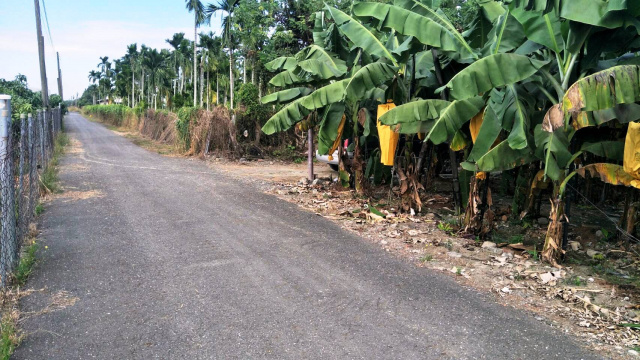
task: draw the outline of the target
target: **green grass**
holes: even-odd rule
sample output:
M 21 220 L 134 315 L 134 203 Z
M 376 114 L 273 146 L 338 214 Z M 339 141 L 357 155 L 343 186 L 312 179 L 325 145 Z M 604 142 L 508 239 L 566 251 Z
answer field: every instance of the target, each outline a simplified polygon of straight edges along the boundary
M 38 216 L 44 212 L 44 206 L 40 203 L 38 203 L 35 208 L 34 212 L 36 216 Z
M 520 234 L 516 235 L 512 235 L 509 240 L 509 243 L 512 244 L 522 243 L 524 239 L 524 235 Z
M 26 281 L 29 276 L 33 271 L 33 267 L 36 261 L 36 253 L 39 247 L 39 245 L 34 241 L 26 247 L 21 257 L 18 265 L 14 273 L 15 284 L 22 286 Z
M 0 325 L 1 329 L 0 340 L 0 360 L 8 360 L 19 345 L 23 337 L 24 336 L 19 335 L 16 324 L 16 320 L 9 311 L 2 318 Z
M 573 276 L 564 280 L 565 284 L 570 285 L 572 285 L 578 287 L 584 286 L 587 283 L 578 276 Z
M 68 146 L 70 141 L 68 135 L 61 133 L 56 136 L 53 154 L 48 164 L 40 176 L 40 187 L 41 193 L 56 193 L 60 191 L 58 174 L 59 172 L 58 167 L 59 159 L 64 153 L 66 146 Z
M 427 254 L 425 255 L 419 259 L 420 261 L 424 263 L 425 262 L 429 262 L 433 260 L 433 256 L 431 254 Z
M 0 321 L 0 360 L 8 360 L 16 349 L 20 344 L 24 336 L 18 328 L 17 324 L 20 313 L 16 311 L 18 297 L 7 297 L 3 302 L 2 317 Z M 20 258 L 19 263 L 13 274 L 13 278 L 12 287 L 23 287 L 32 272 L 36 261 L 36 256 L 39 246 L 35 241 L 33 241 L 24 248 Z

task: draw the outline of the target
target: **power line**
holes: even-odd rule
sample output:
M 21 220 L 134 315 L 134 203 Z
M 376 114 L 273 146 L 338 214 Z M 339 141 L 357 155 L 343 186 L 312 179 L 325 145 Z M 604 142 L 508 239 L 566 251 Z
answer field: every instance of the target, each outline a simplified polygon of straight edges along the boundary
M 44 12 L 48 35 L 50 42 L 51 45 L 53 49 L 53 52 L 56 52 L 53 42 L 52 38 L 49 24 L 48 19 L 45 2 L 45 0 L 42 0 L 42 5 Z

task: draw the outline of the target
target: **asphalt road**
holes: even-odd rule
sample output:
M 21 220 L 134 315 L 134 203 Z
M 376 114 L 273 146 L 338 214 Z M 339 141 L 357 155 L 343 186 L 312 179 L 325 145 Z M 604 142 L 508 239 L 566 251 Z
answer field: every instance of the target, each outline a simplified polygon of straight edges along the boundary
M 82 199 L 56 199 L 48 205 L 42 219 L 43 241 L 47 247 L 27 287 L 47 289 L 22 300 L 23 311 L 35 311 L 47 304 L 58 290 L 65 290 L 78 299 L 74 306 L 27 318 L 22 325 L 29 334 L 13 358 L 18 359 L 346 359 L 588 359 L 600 358 L 583 350 L 573 339 L 521 312 L 496 304 L 490 297 L 462 287 L 444 275 L 421 269 L 391 255 L 326 220 L 208 168 L 202 161 L 163 157 L 138 147 L 119 135 L 74 113 L 66 117 L 66 130 L 83 144 L 83 150 L 68 154 L 63 160 L 62 184 L 67 191 L 98 191 L 105 196 Z

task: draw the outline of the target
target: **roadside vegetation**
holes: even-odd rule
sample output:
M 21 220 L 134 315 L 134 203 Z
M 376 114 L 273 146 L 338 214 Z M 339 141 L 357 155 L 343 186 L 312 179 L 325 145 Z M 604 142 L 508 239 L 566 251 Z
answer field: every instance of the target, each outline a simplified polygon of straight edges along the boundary
M 23 289 L 37 262 L 37 253 L 42 249 L 36 238 L 38 234 L 35 223 L 31 223 L 28 228 L 28 234 L 25 238 L 18 263 L 10 279 L 10 283 L 2 292 L 0 308 L 0 360 L 9 359 L 26 335 L 21 331 L 18 323 L 21 315 L 18 304 L 20 298 L 29 294 L 32 291 Z M 48 166 L 39 174 L 40 192 L 40 200 L 48 195 L 60 192 L 58 173 L 59 160 L 64 153 L 65 149 L 69 144 L 69 139 L 67 134 L 60 132 L 56 137 L 52 156 Z M 43 203 L 39 200 L 34 210 L 35 215 L 39 216 L 44 210 Z
M 195 15 L 194 32 L 207 24 L 213 15 L 223 17 L 223 34 L 201 33 L 196 44 L 180 32 L 167 41 L 173 50 L 158 50 L 132 44 L 123 57 L 112 62 L 104 56 L 88 77 L 94 83 L 79 105 L 100 102 L 112 104 L 117 97 L 123 105 L 86 105 L 82 111 L 114 126 L 132 128 L 151 139 L 176 145 L 188 154 L 205 154 L 218 148 L 229 156 L 264 155 L 259 145 L 277 144 L 273 153 L 302 161 L 287 150 L 303 150 L 309 130 L 321 155 L 342 149 L 343 140 L 350 140 L 348 151 L 354 154 L 353 159 L 339 155 L 341 183 L 365 195 L 369 187 L 391 182 L 391 172 L 399 175 L 403 211 L 421 211 L 421 194 L 434 178 L 446 174 L 453 180 L 450 200 L 460 217 L 457 229 L 486 240 L 494 235 L 492 200 L 497 191 L 512 198 L 509 217 L 525 222 L 549 214 L 548 230 L 539 254 L 552 265 L 563 259 L 568 245 L 565 218 L 566 195 L 577 189 L 586 204 L 601 203 L 604 198 L 625 204 L 616 239 L 635 240 L 637 182 L 631 170 L 633 163 L 620 165 L 626 153 L 633 152 L 634 133 L 626 131 L 640 115 L 636 53 L 640 49 L 637 25 L 640 10 L 635 5 L 588 16 L 569 3 L 488 0 L 378 3 L 311 3 L 285 10 L 279 2 L 265 4 L 249 0 L 240 0 L 215 4 L 187 1 L 187 9 Z M 595 46 L 607 38 L 616 39 L 610 46 Z M 539 206 L 545 196 L 551 199 L 551 207 Z M 630 186 L 625 191 L 602 184 Z M 491 184 L 498 174 L 503 178 L 501 184 Z
M 214 152 L 234 158 L 256 159 L 276 154 L 301 163 L 310 137 L 320 154 L 337 154 L 339 171 L 314 201 L 329 203 L 335 192 L 347 191 L 357 204 L 336 214 L 350 214 L 356 225 L 415 218 L 437 212 L 433 228 L 459 241 L 428 241 L 455 257 L 459 249 L 507 249 L 518 257 L 496 262 L 500 266 L 533 260 L 558 271 L 567 267 L 587 267 L 589 276 L 570 275 L 568 284 L 590 284 L 591 274 L 634 295 L 640 284 L 640 229 L 638 225 L 640 165 L 636 155 L 640 138 L 640 6 L 630 2 L 576 1 L 480 0 L 361 2 L 340 1 L 291 3 L 238 0 L 209 4 L 190 0 L 185 3 L 194 16 L 194 32 L 206 26 L 213 15 L 223 17 L 222 35 L 201 32 L 194 43 L 181 32 L 166 40 L 172 50 L 129 45 L 124 56 L 111 62 L 104 56 L 88 77 L 92 83 L 79 103 L 85 113 L 117 126 L 131 127 L 150 139 L 177 145 L 185 154 L 198 155 Z M 591 290 L 572 296 L 561 293 L 550 295 L 592 305 Z M 422 254 L 420 262 L 434 267 L 440 252 Z M 313 179 L 288 191 L 300 195 Z M 463 278 L 471 276 L 456 264 L 453 273 Z M 528 278 L 521 268 L 513 279 Z

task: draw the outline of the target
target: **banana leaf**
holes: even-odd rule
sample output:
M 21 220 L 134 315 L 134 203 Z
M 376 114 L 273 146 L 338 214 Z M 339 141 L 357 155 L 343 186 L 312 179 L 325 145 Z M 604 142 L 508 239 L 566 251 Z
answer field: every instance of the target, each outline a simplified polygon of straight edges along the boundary
M 314 110 L 336 102 L 340 102 L 343 100 L 346 86 L 351 79 L 347 78 L 333 83 L 316 90 L 311 94 L 300 99 L 301 101 L 301 105 L 310 110 Z
M 415 69 L 415 79 L 418 80 L 426 78 L 433 75 L 434 70 L 434 66 L 433 55 L 431 51 L 422 51 L 415 54 L 415 60 L 416 64 Z
M 511 12 L 514 17 L 521 23 L 525 34 L 528 39 L 536 43 L 543 45 L 559 54 L 564 48 L 564 40 L 562 36 L 560 19 L 552 13 L 544 13 L 541 11 L 527 11 L 521 8 L 513 8 Z
M 572 117 L 572 127 L 577 130 L 583 128 L 591 126 L 597 126 L 612 120 L 616 120 L 620 123 L 626 123 L 640 120 L 640 105 L 636 103 L 631 104 L 623 104 L 617 105 L 612 108 L 608 109 L 590 112 L 580 112 Z
M 347 71 L 346 63 L 342 60 L 337 58 L 320 47 L 316 45 L 310 45 L 297 53 L 295 56 L 295 66 L 289 68 L 274 76 L 269 83 L 274 86 L 279 87 L 283 87 L 295 84 L 307 83 L 313 80 L 327 80 L 345 75 Z
M 424 1 L 408 0 L 401 0 L 395 2 L 393 5 L 419 14 L 429 18 L 442 26 L 444 30 L 450 34 L 455 40 L 463 51 L 458 51 L 455 58 L 468 59 L 477 59 L 478 57 L 476 53 L 464 37 L 441 10 L 437 8 L 439 5 L 425 3 Z
M 279 57 L 269 62 L 264 65 L 267 70 L 272 72 L 293 69 L 297 65 L 297 61 L 295 57 Z
M 481 94 L 494 88 L 515 83 L 529 78 L 548 62 L 532 59 L 526 56 L 507 53 L 498 53 L 479 60 L 473 63 L 455 75 L 446 86 L 450 91 L 452 97 L 458 100 L 464 100 Z
M 385 125 L 408 124 L 408 123 L 432 121 L 440 118 L 443 111 L 448 108 L 451 103 L 445 100 L 433 99 L 426 100 L 419 100 L 398 106 L 390 110 L 380 117 L 380 122 Z
M 361 68 L 350 78 L 348 80 L 345 87 L 344 94 L 345 99 L 352 102 L 365 98 L 369 90 L 379 88 L 377 87 L 394 78 L 396 74 L 397 68 L 393 66 L 380 62 L 376 62 L 367 65 Z
M 472 98 L 464 100 L 454 101 L 445 109 L 441 112 L 440 117 L 435 122 L 431 130 L 426 136 L 425 141 L 430 140 L 435 144 L 439 144 L 447 141 L 452 138 L 459 129 L 474 116 L 479 113 L 485 104 L 481 96 L 477 96 Z
M 566 134 L 561 127 L 553 132 L 547 132 L 542 129 L 542 124 L 536 126 L 534 131 L 535 135 L 536 156 L 544 162 L 544 174 L 553 180 L 557 181 L 564 177 L 564 171 L 572 158 L 572 154 L 569 150 L 569 141 Z
M 598 156 L 604 157 L 611 160 L 618 161 L 623 161 L 624 149 L 624 142 L 620 141 L 600 141 L 602 142 L 590 143 L 585 143 L 581 148 L 580 152 L 588 152 Z
M 633 16 L 627 13 L 627 1 L 631 2 L 632 0 L 611 0 L 607 1 L 599 0 L 565 0 L 561 2 L 560 17 L 577 22 L 611 29 L 621 27 Z
M 357 20 L 337 9 L 327 5 L 326 8 L 329 12 L 342 33 L 352 42 L 358 47 L 362 48 L 366 52 L 381 58 L 388 58 L 394 65 L 398 65 L 394 57 L 391 53 L 374 34 Z
M 340 102 L 338 103 L 334 103 L 325 108 L 319 127 L 318 136 L 318 152 L 322 155 L 326 155 L 331 147 L 334 143 L 338 134 L 338 129 L 344 114 L 345 107 L 344 103 Z
M 564 113 L 577 113 L 583 111 L 592 111 L 609 109 L 619 104 L 630 104 L 640 100 L 640 66 L 634 65 L 621 65 L 594 74 L 581 79 L 574 83 L 565 94 L 562 101 Z
M 454 151 L 461 151 L 465 149 L 469 144 L 470 142 L 461 130 L 458 130 L 454 136 L 452 140 L 450 145 L 450 149 Z
M 346 62 L 338 58 L 333 54 L 329 53 L 324 49 L 316 45 L 310 45 L 297 54 L 296 57 L 303 57 L 298 60 L 298 65 L 305 71 L 315 75 L 321 75 L 325 70 L 314 68 L 320 64 L 327 68 L 329 68 L 332 73 L 337 73 L 332 76 L 341 76 L 345 74 L 347 70 Z M 327 76 L 322 78 L 328 78 Z
M 508 98 L 510 102 L 510 106 L 505 113 L 505 117 L 511 120 L 513 124 L 508 137 L 507 140 L 510 146 L 514 149 L 525 149 L 528 145 L 529 118 L 529 114 L 524 104 L 519 96 L 515 86 L 509 85 L 507 89 Z
M 386 28 L 393 29 L 401 34 L 415 37 L 419 41 L 423 44 L 435 47 L 444 51 L 455 51 L 463 54 L 462 58 L 477 58 L 477 56 L 461 35 L 456 31 L 452 33 L 451 28 L 447 28 L 440 23 L 430 18 L 397 6 L 380 3 L 366 2 L 364 3 L 358 3 L 353 6 L 353 13 L 360 18 L 373 18 L 377 20 L 378 28 Z
M 640 180 L 636 179 L 625 171 L 623 167 L 619 165 L 606 163 L 598 163 L 587 165 L 578 169 L 569 175 L 562 183 L 560 187 L 560 192 L 563 193 L 567 183 L 573 176 L 577 174 L 584 178 L 588 172 L 591 177 L 597 177 L 602 181 L 608 184 L 615 185 L 621 185 L 631 187 L 640 188 Z
M 285 87 L 296 84 L 300 84 L 307 83 L 308 79 L 302 76 L 302 78 L 295 74 L 294 70 L 284 70 L 273 77 L 269 82 L 270 85 L 277 87 Z
M 480 158 L 489 151 L 491 147 L 494 143 L 502 130 L 502 118 L 497 116 L 491 107 L 488 107 L 484 110 L 482 123 L 475 142 L 467 158 L 467 161 L 472 162 Z
M 546 13 L 553 10 L 556 0 L 512 0 L 510 3 L 511 8 L 522 8 L 528 11 L 537 11 Z
M 513 149 L 509 146 L 508 141 L 504 140 L 486 153 L 481 157 L 477 159 L 476 163 L 466 162 L 460 163 L 465 170 L 472 171 L 481 171 L 488 172 L 509 170 L 529 163 L 535 159 L 531 149 L 529 148 L 518 150 Z
M 311 112 L 311 111 L 301 105 L 302 101 L 307 97 L 303 97 L 294 101 L 287 105 L 271 117 L 262 128 L 262 130 L 265 134 L 270 135 L 277 132 L 285 131 L 301 120 Z
M 497 22 L 488 35 L 488 40 L 482 53 L 489 55 L 490 54 L 505 53 L 517 48 L 523 44 L 525 39 L 524 29 L 520 23 L 507 11 L 497 19 Z
M 304 87 L 298 87 L 280 91 L 261 97 L 261 104 L 274 104 L 285 103 L 296 99 L 303 96 L 309 95 L 312 91 L 311 89 Z
M 316 90 L 311 94 L 298 99 L 290 103 L 271 117 L 262 128 L 263 132 L 268 135 L 278 132 L 285 131 L 308 115 L 312 111 L 334 103 L 342 101 L 347 79 L 332 83 Z

